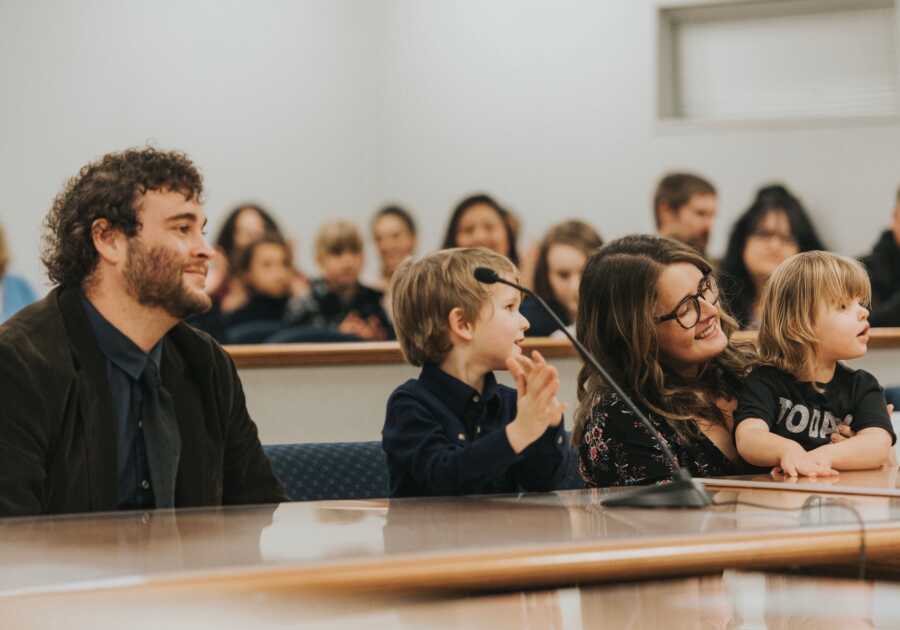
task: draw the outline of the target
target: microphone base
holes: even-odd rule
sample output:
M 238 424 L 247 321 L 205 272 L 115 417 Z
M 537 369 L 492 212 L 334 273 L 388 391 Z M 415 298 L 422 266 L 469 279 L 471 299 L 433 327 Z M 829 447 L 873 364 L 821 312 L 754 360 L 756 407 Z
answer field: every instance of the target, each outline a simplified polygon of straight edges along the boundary
M 668 483 L 657 485 L 641 487 L 636 489 L 617 493 L 605 499 L 600 503 L 605 507 L 660 508 L 703 508 L 712 504 L 712 499 L 704 489 L 688 479 L 677 479 Z

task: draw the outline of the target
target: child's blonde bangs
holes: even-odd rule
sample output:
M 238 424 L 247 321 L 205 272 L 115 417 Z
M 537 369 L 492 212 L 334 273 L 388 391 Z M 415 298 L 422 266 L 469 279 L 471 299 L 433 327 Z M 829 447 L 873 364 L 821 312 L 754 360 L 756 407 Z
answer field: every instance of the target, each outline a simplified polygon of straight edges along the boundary
M 820 298 L 824 304 L 831 306 L 838 306 L 858 299 L 862 305 L 868 306 L 871 301 L 871 284 L 867 273 L 861 264 L 855 260 L 837 255 L 830 255 L 826 258 L 819 259 L 813 269 L 813 285 L 821 288 Z

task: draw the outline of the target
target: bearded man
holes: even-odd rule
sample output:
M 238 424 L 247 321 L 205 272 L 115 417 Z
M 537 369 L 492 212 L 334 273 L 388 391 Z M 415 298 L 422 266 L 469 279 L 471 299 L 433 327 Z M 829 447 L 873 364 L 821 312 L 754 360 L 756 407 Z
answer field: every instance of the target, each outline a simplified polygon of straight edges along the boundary
M 212 339 L 182 321 L 209 308 L 211 303 L 203 288 L 211 251 L 204 234 L 206 220 L 202 206 L 202 178 L 186 155 L 149 148 L 110 154 L 82 168 L 55 200 L 45 222 L 43 261 L 55 288 L 42 300 L 19 312 L 0 329 L 0 516 L 278 502 L 286 499 L 258 440 L 232 360 Z

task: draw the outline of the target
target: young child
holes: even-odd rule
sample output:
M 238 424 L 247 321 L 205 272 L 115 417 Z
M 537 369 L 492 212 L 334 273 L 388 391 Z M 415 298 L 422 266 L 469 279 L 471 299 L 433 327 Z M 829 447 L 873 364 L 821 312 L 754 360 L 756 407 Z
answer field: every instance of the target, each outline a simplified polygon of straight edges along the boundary
M 315 240 L 316 258 L 322 277 L 312 281 L 309 293 L 290 302 L 286 319 L 288 325 L 331 329 L 366 340 L 384 340 L 393 338 L 393 329 L 381 304 L 383 293 L 358 282 L 363 265 L 363 241 L 358 229 L 351 223 L 344 220 L 322 225 Z
M 555 398 L 559 387 L 558 373 L 536 351 L 529 360 L 519 347 L 529 323 L 519 312 L 520 292 L 503 284 L 484 285 L 473 277 L 476 267 L 490 267 L 504 278 L 517 283 L 517 268 L 505 257 L 483 248 L 440 250 L 417 261 L 407 260 L 394 274 L 392 293 L 396 330 L 405 357 L 411 364 L 422 367 L 420 375 L 397 388 L 388 399 L 382 444 L 387 456 L 392 496 L 454 495 L 553 490 L 565 475 L 569 454 L 562 423 L 563 405 Z M 516 380 L 516 390 L 498 384 L 492 371 L 508 368 Z
M 736 446 L 741 456 L 752 465 L 778 468 L 788 476 L 834 475 L 839 471 L 880 467 L 887 460 L 895 437 L 880 385 L 872 374 L 845 366 L 839 361 L 862 357 L 868 348 L 870 283 L 859 262 L 819 250 L 793 255 L 776 268 L 764 290 L 758 345 L 761 365 L 747 377 L 734 415 Z M 851 439 L 836 441 L 841 424 L 850 426 L 855 434 Z
M 236 277 L 243 285 L 247 294 L 247 301 L 237 309 L 224 315 L 226 329 L 252 322 L 267 321 L 280 323 L 283 318 L 290 291 L 293 271 L 290 251 L 285 241 L 278 236 L 270 235 L 248 244 L 238 255 L 234 272 Z

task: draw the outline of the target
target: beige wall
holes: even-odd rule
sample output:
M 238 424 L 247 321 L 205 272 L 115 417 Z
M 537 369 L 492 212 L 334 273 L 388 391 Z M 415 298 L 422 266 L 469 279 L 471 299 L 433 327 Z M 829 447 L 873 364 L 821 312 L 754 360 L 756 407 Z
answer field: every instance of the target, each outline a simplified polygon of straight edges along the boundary
M 386 400 L 395 387 L 417 374 L 417 369 L 404 365 L 291 368 L 250 368 L 240 370 L 250 412 L 258 426 L 262 443 L 348 441 L 379 440 L 384 418 Z M 863 360 L 854 362 L 854 366 L 872 371 L 884 386 L 900 385 L 900 350 L 871 350 Z M 572 358 L 554 360 L 553 364 L 559 369 L 562 382 L 562 400 L 570 405 L 566 415 L 569 429 L 576 401 L 575 384 L 580 361 Z M 500 381 L 510 384 L 508 375 L 504 373 Z

